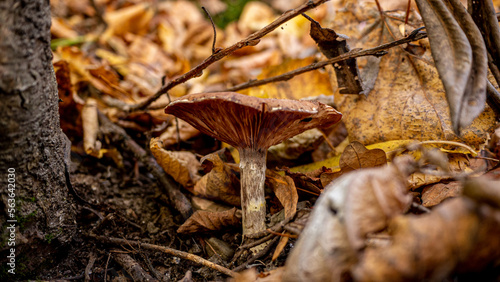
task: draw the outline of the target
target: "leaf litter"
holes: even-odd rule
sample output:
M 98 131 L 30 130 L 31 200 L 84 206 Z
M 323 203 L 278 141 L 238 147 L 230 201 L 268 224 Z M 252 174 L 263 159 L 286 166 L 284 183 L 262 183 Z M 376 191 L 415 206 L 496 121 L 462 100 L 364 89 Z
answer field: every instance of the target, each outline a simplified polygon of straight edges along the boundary
M 106 203 L 97 212 L 111 218 L 96 225 L 86 218 L 93 234 L 175 246 L 180 250 L 216 261 L 226 269 L 211 272 L 194 264 L 180 264 L 171 256 L 138 251 L 154 259 L 135 258 L 144 272 L 155 270 L 170 279 L 194 276 L 193 280 L 224 279 L 217 271 L 235 276 L 236 281 L 311 281 L 441 279 L 467 277 L 471 272 L 485 271 L 498 277 L 498 248 L 490 248 L 498 245 L 498 175 L 493 168 L 497 163 L 499 147 L 494 110 L 485 105 L 485 48 L 478 30 L 457 1 L 417 1 L 418 5 L 441 2 L 438 15 L 455 24 L 442 27 L 453 29 L 450 45 L 457 51 L 451 60 L 437 56 L 436 38 L 442 39 L 443 32 L 426 23 L 429 15 L 412 7 L 405 23 L 406 1 L 332 1 L 307 12 L 313 23 L 298 15 L 273 32 L 224 58 L 219 64 L 210 65 L 191 79 L 170 89 L 146 109 L 129 111 L 123 109 L 149 100 L 167 83 L 190 71 L 218 50 L 262 30 L 279 15 L 264 2 L 251 2 L 246 5 L 240 18 L 223 29 L 216 27 L 215 50 L 211 49 L 213 34 L 211 24 L 195 3 L 187 1 L 135 2 L 92 1 L 94 7 L 61 0 L 52 2 L 54 13 L 52 34 L 56 38 L 78 38 L 72 43 L 54 42 L 54 59 L 61 100 L 61 126 L 73 143 L 73 154 L 79 155 L 80 169 L 85 162 L 96 162 L 101 170 L 94 181 L 102 181 L 106 169 L 113 184 L 86 186 L 85 181 L 77 180 L 77 189 L 86 199 Z M 239 168 L 226 152 L 215 152 L 221 145 L 179 120 L 163 114 L 162 108 L 175 98 L 189 93 L 219 91 L 257 79 L 271 78 L 331 58 L 329 43 L 367 49 L 408 36 L 425 23 L 429 38 L 387 49 L 388 54 L 353 59 L 299 75 L 288 79 L 238 91 L 258 98 L 319 99 L 323 96 L 344 115 L 342 127 L 348 132 L 337 140 L 326 132 L 305 134 L 302 140 L 280 144 L 266 172 L 267 230 L 254 238 L 241 238 L 241 226 Z M 172 203 L 179 200 L 168 197 L 154 180 L 159 175 L 145 159 L 138 156 L 135 146 L 148 148 L 177 191 L 190 199 L 192 211 L 181 218 Z M 116 145 L 119 139 L 102 130 L 103 122 L 95 123 L 94 109 L 127 130 L 125 139 L 134 149 Z M 378 10 L 377 5 L 396 5 L 393 11 Z M 455 94 L 450 94 L 450 85 L 463 84 Z M 332 39 L 308 35 L 318 33 L 334 35 Z M 453 79 L 447 81 L 443 72 L 455 71 Z M 141 199 L 144 188 L 156 195 Z M 347 56 L 358 49 L 343 49 L 342 53 Z M 240 271 L 255 266 L 238 276 L 229 270 Z M 346 87 L 344 76 L 356 82 Z M 434 142 L 438 150 L 429 149 L 427 142 Z M 97 261 L 107 262 L 104 250 Z M 326 135 L 335 145 L 322 143 Z M 250 251 L 266 241 L 260 251 Z M 131 275 L 122 270 L 115 276 Z M 339 34 L 346 34 L 350 39 L 338 38 Z M 124 173 L 126 181 L 116 181 Z M 277 7 L 284 3 L 270 2 Z

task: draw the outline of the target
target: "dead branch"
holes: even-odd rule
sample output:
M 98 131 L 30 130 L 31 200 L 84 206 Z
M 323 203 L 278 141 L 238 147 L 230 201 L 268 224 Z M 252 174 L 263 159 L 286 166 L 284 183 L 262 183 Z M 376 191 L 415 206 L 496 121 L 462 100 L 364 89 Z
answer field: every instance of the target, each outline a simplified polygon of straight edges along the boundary
M 271 241 L 267 246 L 258 253 L 256 254 L 247 261 L 244 263 L 233 269 L 233 271 L 238 272 L 243 270 L 247 268 L 249 264 L 251 264 L 252 263 L 266 254 L 267 254 L 274 245 L 280 238 L 279 236 L 278 236 L 271 240 Z
M 157 180 L 162 187 L 168 194 L 168 198 L 175 209 L 178 210 L 185 219 L 189 218 L 192 213 L 192 208 L 191 204 L 184 194 L 179 189 L 173 180 L 166 174 L 153 157 L 147 154 L 145 150 L 141 147 L 126 133 L 124 129 L 111 122 L 103 113 L 99 112 L 99 119 L 101 126 L 101 131 L 115 143 L 119 145 L 123 150 L 130 152 L 140 161 L 145 164 L 148 169 Z
M 154 278 L 149 274 L 131 257 L 127 254 L 123 253 L 115 253 L 114 256 L 114 260 L 123 267 L 128 274 L 132 277 L 134 281 L 158 281 L 158 280 Z
M 359 48 L 354 49 L 349 52 L 331 59 L 314 63 L 304 67 L 276 76 L 260 80 L 252 80 L 224 90 L 225 91 L 236 91 L 269 83 L 288 80 L 300 74 L 321 68 L 331 64 L 337 63 L 348 59 L 365 56 L 380 56 L 386 54 L 385 50 L 403 44 L 422 39 L 428 36 L 425 32 L 421 32 L 421 28 L 419 28 L 406 37 L 401 39 L 372 48 L 363 50 Z
M 112 244 L 130 246 L 136 246 L 145 249 L 160 251 L 165 253 L 171 255 L 184 259 L 189 260 L 195 263 L 211 268 L 231 277 L 236 277 L 237 273 L 228 269 L 224 267 L 211 262 L 203 258 L 196 255 L 185 252 L 162 246 L 139 242 L 140 241 L 134 241 L 116 238 L 112 238 L 104 236 L 94 235 L 92 234 L 88 236 L 105 243 Z
M 260 39 L 291 19 L 305 12 L 322 4 L 329 0 L 310 0 L 297 8 L 284 13 L 274 21 L 260 30 L 250 35 L 244 39 L 236 43 L 229 47 L 219 50 L 218 50 L 194 68 L 180 76 L 168 82 L 156 93 L 143 102 L 133 105 L 128 105 L 122 108 L 122 110 L 129 112 L 144 110 L 152 103 L 158 99 L 162 95 L 166 93 L 174 87 L 202 74 L 203 70 L 212 64 L 240 49 L 247 46 L 254 46 L 259 43 Z
M 89 256 L 89 261 L 85 269 L 84 274 L 84 282 L 91 281 L 90 274 L 96 260 L 97 256 L 95 252 L 93 251 L 92 251 Z

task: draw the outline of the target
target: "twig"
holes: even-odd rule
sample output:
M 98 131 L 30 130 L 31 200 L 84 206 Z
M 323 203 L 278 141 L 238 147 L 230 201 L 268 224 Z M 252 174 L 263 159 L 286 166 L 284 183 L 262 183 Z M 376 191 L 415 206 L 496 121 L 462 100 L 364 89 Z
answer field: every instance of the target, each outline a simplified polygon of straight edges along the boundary
M 153 157 L 148 155 L 145 150 L 141 147 L 126 133 L 124 129 L 116 125 L 107 118 L 103 113 L 99 112 L 98 114 L 102 133 L 107 136 L 114 143 L 119 144 L 122 149 L 130 152 L 140 161 L 144 164 L 157 180 L 162 187 L 167 192 L 168 198 L 175 209 L 179 211 L 185 220 L 193 213 L 191 204 L 184 194 L 180 191 L 174 181 L 166 174 Z
M 108 255 L 108 256 L 105 267 L 104 278 L 104 282 L 108 281 L 107 280 L 107 275 L 108 267 L 111 256 L 111 251 Z
M 84 281 L 91 281 L 90 274 L 93 266 L 96 260 L 96 253 L 93 251 L 92 251 L 89 256 L 89 261 L 85 269 L 84 276 Z
M 212 46 L 212 54 L 215 54 L 216 52 L 215 47 L 217 34 L 216 33 L 216 28 L 213 20 L 210 14 L 206 8 L 205 7 L 201 7 L 206 14 L 210 20 L 211 24 L 213 28 L 214 36 Z
M 163 85 L 159 91 L 144 101 L 138 104 L 128 106 L 121 109 L 130 112 L 144 110 L 152 103 L 158 99 L 162 95 L 174 87 L 202 74 L 203 70 L 212 64 L 240 49 L 247 46 L 253 46 L 259 43 L 260 39 L 291 19 L 305 12 L 322 4 L 329 0 L 308 0 L 307 2 L 295 9 L 287 11 L 274 21 L 260 30 L 250 35 L 244 39 L 236 43 L 213 54 L 207 58 L 201 63 L 187 72 Z
M 283 237 L 294 238 L 298 238 L 298 236 L 296 235 L 284 233 L 275 232 L 270 229 L 267 229 L 268 232 L 277 236 Z
M 252 80 L 227 89 L 224 91 L 236 91 L 252 87 L 263 85 L 268 83 L 288 80 L 300 74 L 324 67 L 327 65 L 333 64 L 338 62 L 353 58 L 365 56 L 379 56 L 387 54 L 384 50 L 403 44 L 422 39 L 428 36 L 426 33 L 420 31 L 424 28 L 420 28 L 413 31 L 411 34 L 404 38 L 372 48 L 363 50 L 359 48 L 354 49 L 349 52 L 331 59 L 314 63 L 304 67 L 276 76 L 260 80 Z
M 114 260 L 123 267 L 128 274 L 133 277 L 133 281 L 158 281 L 158 280 L 154 278 L 148 273 L 131 257 L 127 254 L 121 253 L 116 253 L 114 256 Z
M 234 277 L 237 275 L 236 272 L 230 270 L 224 267 L 211 262 L 196 255 L 185 252 L 162 246 L 139 242 L 140 241 L 134 241 L 116 238 L 113 238 L 91 234 L 89 236 L 95 239 L 109 244 L 126 245 L 137 246 L 144 249 L 159 251 L 184 259 L 189 260 L 200 265 L 206 266 L 229 276 Z
M 251 248 L 255 246 L 259 245 L 273 238 L 275 235 L 271 233 L 272 234 L 267 235 L 267 236 L 257 240 L 240 246 L 239 248 L 242 249 L 246 249 Z
M 281 237 L 277 236 L 262 250 L 249 259 L 249 260 L 235 268 L 232 269 L 232 271 L 238 272 L 244 270 L 247 266 L 263 256 L 269 252 L 269 251 L 273 246 L 280 238 Z

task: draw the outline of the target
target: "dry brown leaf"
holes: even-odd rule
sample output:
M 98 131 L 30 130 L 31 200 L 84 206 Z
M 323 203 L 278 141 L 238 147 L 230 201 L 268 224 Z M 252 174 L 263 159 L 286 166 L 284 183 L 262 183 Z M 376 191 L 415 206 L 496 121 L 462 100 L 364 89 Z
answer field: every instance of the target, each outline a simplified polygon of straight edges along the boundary
M 212 168 L 210 172 L 203 176 L 190 191 L 195 195 L 211 200 L 224 202 L 233 206 L 241 206 L 240 192 L 239 167 L 233 164 L 224 163 L 218 154 L 213 153 L 206 156 L 202 159 L 202 164 L 205 166 L 209 166 Z
M 487 58 L 485 45 L 479 30 L 461 3 L 457 0 L 448 0 L 444 2 L 440 0 L 415 0 L 426 27 L 435 64 L 445 90 L 454 131 L 458 134 L 461 128 L 468 126 L 483 110 L 486 99 Z
M 282 236 L 276 247 L 271 260 L 274 261 L 277 259 L 282 252 L 286 246 L 289 240 L 289 237 L 285 236 Z
M 364 144 L 372 144 L 385 141 L 409 139 L 418 140 L 450 140 L 462 142 L 475 147 L 481 146 L 485 141 L 494 124 L 494 114 L 488 106 L 470 126 L 464 129 L 460 138 L 454 134 L 449 115 L 449 110 L 438 74 L 432 63 L 429 50 L 421 57 L 407 56 L 401 48 L 392 48 L 380 61 L 380 71 L 374 88 L 367 98 L 347 95 L 335 95 L 335 100 L 341 112 L 345 114 L 344 121 L 348 130 L 350 140 L 356 140 Z M 360 38 L 354 47 L 368 48 L 383 42 L 394 41 L 392 34 L 396 37 L 401 37 L 398 30 L 400 22 L 386 17 L 391 33 L 388 32 L 386 25 L 379 24 L 371 33 L 363 37 L 359 29 L 360 21 L 364 21 L 364 25 L 369 26 L 377 23 L 378 13 L 374 4 L 359 0 L 359 4 L 353 4 L 351 9 L 338 12 L 331 20 L 334 29 L 339 33 L 346 34 L 354 39 Z M 421 44 L 426 46 L 426 40 L 422 40 Z M 383 25 L 384 31 L 379 30 Z
M 268 151 L 268 162 L 274 159 L 278 159 L 295 160 L 305 153 L 315 150 L 324 140 L 324 134 L 318 129 L 311 129 L 284 141 L 281 143 L 270 147 Z
M 270 7 L 265 3 L 257 1 L 249 1 L 245 6 L 240 16 L 237 24 L 239 29 L 245 33 L 249 34 L 258 30 L 262 28 L 270 23 L 277 17 L 271 7 Z
M 123 8 L 118 10 L 105 13 L 104 18 L 107 24 L 107 30 L 99 37 L 100 43 L 105 43 L 108 39 L 114 35 L 125 35 L 126 33 L 145 34 L 148 30 L 148 26 L 154 14 L 153 9 L 151 8 L 149 3 L 140 3 Z
M 218 231 L 230 227 L 235 227 L 241 225 L 241 212 L 235 208 L 225 211 L 220 212 L 204 211 L 197 211 L 180 226 L 177 231 L 179 233 L 197 233 L 201 232 Z
M 389 219 L 408 209 L 412 197 L 406 194 L 406 183 L 408 158 L 395 159 L 394 163 L 381 167 L 353 171 L 344 175 L 328 185 L 316 203 L 308 223 L 296 244 L 286 263 L 285 281 L 341 281 L 347 277 L 350 268 L 355 261 L 355 253 L 364 247 L 366 235 L 384 229 Z
M 500 221 L 500 210 L 474 203 L 471 199 L 463 197 L 450 200 L 436 207 L 431 213 L 419 216 L 399 216 L 391 222 L 389 228 L 392 238 L 392 243 L 384 247 L 369 247 L 365 250 L 360 262 L 353 270 L 354 279 L 360 281 L 398 281 L 417 280 L 440 281 L 447 279 L 453 273 L 479 272 L 500 257 Z
M 54 17 L 52 18 L 51 29 L 51 34 L 58 38 L 74 38 L 78 36 L 79 34 L 71 28 L 65 20 L 61 18 Z
M 178 118 L 176 122 L 174 119 L 172 126 L 168 127 L 166 131 L 160 135 L 160 139 L 163 143 L 165 147 L 171 146 L 176 144 L 180 141 L 182 142 L 197 136 L 201 134 L 198 130 L 186 122 Z M 178 122 L 179 136 L 177 134 L 177 127 L 174 123 Z M 181 140 L 178 140 L 178 136 L 179 138 Z
M 427 186 L 422 190 L 421 200 L 424 207 L 432 207 L 439 204 L 448 198 L 460 196 L 462 193 L 462 186 L 461 182 L 457 181 L 446 183 L 439 183 Z
M 284 208 L 285 219 L 291 218 L 295 215 L 297 207 L 298 200 L 298 196 L 293 179 L 288 176 L 283 176 L 271 170 L 266 170 L 266 182 L 271 188 L 278 199 Z
M 321 183 L 324 187 L 330 183 L 331 181 L 348 172 L 354 170 L 362 168 L 366 168 L 382 166 L 387 164 L 387 157 L 385 151 L 381 149 L 373 149 L 369 150 L 362 144 L 356 141 L 354 141 L 347 146 L 344 150 L 339 159 L 339 164 L 341 171 L 329 172 L 322 173 L 320 177 Z
M 363 168 L 375 167 L 380 166 L 387 164 L 387 157 L 385 152 L 381 149 L 375 149 L 369 150 L 362 144 L 356 141 L 354 141 L 346 147 L 340 158 L 339 163 L 341 169 L 344 173 L 349 171 L 358 169 Z
M 350 47 L 347 43 L 346 36 L 337 34 L 333 29 L 328 28 L 324 28 L 316 21 L 308 17 L 311 22 L 311 27 L 310 34 L 317 44 L 322 54 L 323 54 L 329 59 L 342 55 L 350 51 Z M 344 94 L 360 94 L 364 93 L 363 86 L 356 59 L 353 58 L 340 62 L 334 64 L 333 66 L 339 89 L 339 93 Z
M 198 171 L 201 167 L 193 153 L 182 151 L 174 152 L 165 150 L 159 138 L 152 138 L 150 144 L 150 150 L 160 166 L 164 169 L 165 172 L 171 176 L 180 184 L 185 187 L 190 187 L 197 183 L 200 178 Z

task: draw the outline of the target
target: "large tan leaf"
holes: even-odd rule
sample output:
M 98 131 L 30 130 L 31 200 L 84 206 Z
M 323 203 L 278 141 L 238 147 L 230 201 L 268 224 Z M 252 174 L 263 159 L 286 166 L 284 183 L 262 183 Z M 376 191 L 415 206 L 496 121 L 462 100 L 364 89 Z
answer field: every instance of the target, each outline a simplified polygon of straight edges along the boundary
M 334 95 L 339 110 L 345 115 L 343 119 L 348 130 L 350 140 L 356 140 L 364 144 L 371 144 L 385 141 L 401 139 L 430 140 L 451 140 L 463 142 L 474 147 L 478 147 L 486 141 L 488 132 L 492 131 L 495 117 L 489 106 L 475 119 L 471 126 L 464 129 L 460 137 L 454 134 L 443 87 L 436 69 L 433 65 L 431 55 L 428 49 L 422 57 L 409 56 L 402 48 L 397 47 L 389 50 L 389 54 L 381 58 L 380 71 L 373 90 L 367 98 L 349 95 Z M 332 20 L 334 29 L 339 33 L 347 34 L 352 38 L 360 38 L 353 47 L 369 48 L 380 42 L 387 42 L 395 40 L 391 35 L 398 38 L 402 37 L 398 27 L 400 22 L 386 17 L 388 25 L 377 24 L 378 13 L 369 11 L 376 11 L 375 5 L 365 2 L 360 10 L 361 4 L 353 4 L 350 11 L 339 11 Z M 362 36 L 361 30 L 356 28 L 360 24 L 358 19 L 366 22 L 368 26 L 373 25 L 377 27 L 366 36 Z M 427 40 L 422 40 L 418 43 L 428 47 Z

